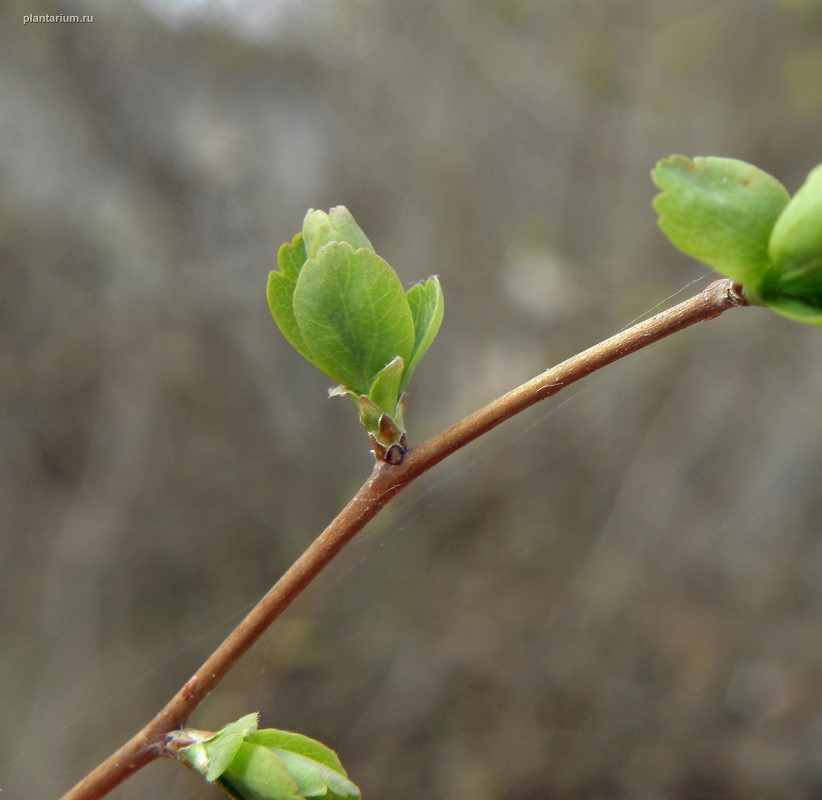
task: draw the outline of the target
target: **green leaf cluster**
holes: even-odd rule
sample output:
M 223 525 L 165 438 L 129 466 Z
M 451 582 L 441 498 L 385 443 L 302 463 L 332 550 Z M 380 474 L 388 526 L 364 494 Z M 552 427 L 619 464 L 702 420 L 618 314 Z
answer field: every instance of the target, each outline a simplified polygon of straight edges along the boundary
M 288 341 L 308 361 L 340 384 L 331 394 L 347 394 L 353 399 L 378 457 L 397 462 L 407 448 L 404 424 L 405 393 L 408 381 L 437 334 L 443 317 L 444 303 L 440 282 L 435 276 L 405 291 L 395 272 L 376 252 L 346 207 L 339 206 L 327 212 L 310 210 L 305 218 L 302 231 L 278 250 L 278 271 L 270 272 L 267 290 L 268 303 L 275 322 Z
M 652 180 L 662 192 L 653 200 L 660 227 L 680 250 L 708 264 L 719 273 L 741 284 L 748 302 L 767 306 L 784 316 L 797 321 L 822 325 L 822 165 L 813 170 L 793 199 L 779 181 L 755 166 L 733 159 L 715 157 L 689 158 L 676 154 L 659 162 L 652 173 Z
M 257 730 L 257 714 L 249 714 L 215 733 L 199 736 L 192 732 L 197 741 L 179 750 L 177 756 L 202 774 L 206 780 L 219 786 L 233 800 L 355 800 L 360 797 L 360 791 L 349 779 L 335 752 L 314 739 L 295 733 L 273 729 Z

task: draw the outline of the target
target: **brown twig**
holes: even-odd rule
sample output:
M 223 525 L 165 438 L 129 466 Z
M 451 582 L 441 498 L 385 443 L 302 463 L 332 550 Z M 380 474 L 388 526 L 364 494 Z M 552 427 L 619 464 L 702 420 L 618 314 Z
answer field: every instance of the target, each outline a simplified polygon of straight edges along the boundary
M 694 297 L 623 331 L 548 370 L 496 400 L 407 453 L 401 463 L 394 465 L 378 462 L 369 478 L 354 497 L 151 722 L 65 794 L 61 800 L 95 800 L 102 797 L 140 768 L 156 758 L 174 756 L 168 746 L 168 735 L 183 726 L 199 704 L 220 682 L 240 658 L 334 557 L 379 511 L 387 502 L 417 477 L 454 452 L 511 417 L 599 369 L 695 323 L 713 318 L 733 307 L 746 304 L 739 287 L 727 279 L 713 283 Z

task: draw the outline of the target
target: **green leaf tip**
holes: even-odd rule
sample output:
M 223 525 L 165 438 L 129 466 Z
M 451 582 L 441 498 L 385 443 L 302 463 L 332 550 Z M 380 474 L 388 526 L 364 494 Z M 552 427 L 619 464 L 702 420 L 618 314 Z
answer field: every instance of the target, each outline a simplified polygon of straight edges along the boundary
M 196 770 L 209 782 L 218 786 L 233 800 L 357 800 L 361 796 L 358 787 L 351 782 L 336 753 L 318 741 L 301 734 L 274 729 L 257 730 L 257 713 L 246 716 L 215 733 L 187 730 L 176 732 L 176 739 L 191 743 L 177 748 L 177 756 Z
M 369 434 L 375 456 L 390 463 L 398 463 L 407 449 L 403 417 L 406 390 L 409 379 L 436 336 L 443 318 L 444 302 L 439 280 L 435 276 L 405 291 L 395 272 L 376 252 L 345 206 L 338 206 L 327 212 L 310 210 L 305 217 L 302 231 L 278 251 L 278 271 L 270 272 L 266 295 L 272 315 L 282 334 L 302 356 L 341 385 L 331 393 L 350 395 Z
M 365 248 L 373 252 L 374 248 L 364 233 L 359 227 L 346 207 L 338 206 L 331 209 L 328 213 L 312 209 L 307 212 L 303 224 L 303 236 L 305 241 L 308 257 L 314 257 L 319 249 L 325 245 L 334 242 L 345 242 L 355 249 Z
M 659 162 L 652 172 L 652 180 L 661 191 L 653 200 L 660 227 L 677 248 L 709 265 L 719 273 L 742 285 L 748 302 L 767 306 L 779 314 L 798 321 L 822 325 L 822 167 L 817 167 L 793 199 L 779 181 L 755 166 L 734 159 L 714 157 L 689 158 L 675 155 Z

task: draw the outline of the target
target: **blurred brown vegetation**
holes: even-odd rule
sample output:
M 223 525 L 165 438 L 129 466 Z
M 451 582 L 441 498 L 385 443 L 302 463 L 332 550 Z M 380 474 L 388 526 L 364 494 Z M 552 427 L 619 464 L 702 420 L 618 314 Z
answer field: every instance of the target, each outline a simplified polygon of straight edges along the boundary
M 2 599 L 0 787 L 6 800 L 56 797 L 148 719 L 347 499 L 371 469 L 367 444 L 348 403 L 324 397 L 329 382 L 291 351 L 270 320 L 263 289 L 278 246 L 299 229 L 306 208 L 345 204 L 406 282 L 439 273 L 446 291 L 446 323 L 411 387 L 410 436 L 417 442 L 535 373 L 613 332 L 691 282 L 708 283 L 707 269 L 676 254 L 655 228 L 648 170 L 671 152 L 733 156 L 757 163 L 795 189 L 822 156 L 822 4 L 817 0 L 465 0 L 296 2 L 263 25 L 254 2 L 204 5 L 200 16 L 167 16 L 137 4 L 33 4 L 11 0 L 0 12 L 0 593 Z M 822 798 L 822 384 L 820 331 L 746 308 L 675 337 L 509 423 L 426 476 L 388 509 L 266 636 L 191 722 L 210 729 L 259 708 L 264 725 L 301 730 L 336 747 L 367 798 L 474 800 Z M 112 794 L 114 798 L 213 798 L 217 793 L 174 764 L 153 764 Z M 95 13 L 92 25 L 21 25 L 24 13 Z

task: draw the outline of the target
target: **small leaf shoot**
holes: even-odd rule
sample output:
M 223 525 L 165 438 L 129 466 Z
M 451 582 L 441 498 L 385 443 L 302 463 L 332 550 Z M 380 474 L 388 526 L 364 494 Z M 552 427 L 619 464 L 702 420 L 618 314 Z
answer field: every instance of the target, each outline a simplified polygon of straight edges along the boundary
M 657 164 L 652 173 L 653 182 L 663 191 L 652 202 L 658 214 L 660 227 L 680 250 L 708 264 L 718 272 L 742 285 L 748 303 L 763 305 L 792 320 L 822 325 L 822 164 L 812 172 L 803 186 L 792 199 L 780 182 L 757 167 L 734 159 L 707 157 L 690 159 L 683 156 L 671 156 Z
M 278 271 L 271 272 L 266 293 L 271 313 L 284 336 L 303 357 L 340 384 L 331 395 L 347 394 L 353 399 L 370 439 L 375 456 L 390 463 L 398 463 L 408 447 L 404 423 L 405 393 L 408 381 L 437 334 L 443 317 L 444 301 L 439 279 L 432 277 L 405 292 L 395 271 L 378 255 L 347 209 L 340 205 L 327 212 L 311 210 L 306 215 L 301 233 L 278 250 Z

